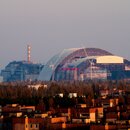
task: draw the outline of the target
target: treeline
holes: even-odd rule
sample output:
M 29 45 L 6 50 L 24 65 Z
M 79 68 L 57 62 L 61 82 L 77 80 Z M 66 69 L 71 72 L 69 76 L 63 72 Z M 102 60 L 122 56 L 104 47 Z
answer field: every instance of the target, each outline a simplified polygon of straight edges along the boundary
M 93 91 L 91 87 L 91 84 L 82 83 L 68 82 L 59 82 L 61 83 L 55 82 L 48 82 L 46 83 L 41 83 L 40 87 L 38 89 L 34 87 L 30 87 L 29 88 L 27 83 L 6 83 L 0 84 L 0 104 L 4 105 L 7 104 L 12 103 L 16 103 L 28 105 L 34 105 L 38 104 L 40 99 L 54 97 L 54 96 L 57 97 L 59 93 L 63 93 L 64 97 L 68 95 L 70 93 L 78 93 L 78 95 L 88 95 L 92 97 L 93 97 Z M 33 83 L 33 85 L 32 86 L 36 86 L 34 84 L 36 84 L 38 83 Z M 47 85 L 45 88 L 45 84 Z M 32 85 L 28 85 L 30 86 Z
M 91 104 L 90 99 L 95 98 L 97 98 L 100 94 L 100 90 L 105 89 L 111 89 L 115 87 L 115 88 L 120 89 L 130 90 L 130 84 L 129 82 L 119 81 L 98 82 L 65 82 L 61 81 L 63 82 L 45 82 L 47 83 L 41 82 L 40 85 L 41 84 L 39 88 L 38 89 L 34 87 L 28 87 L 28 83 L 16 83 L 18 82 L 12 83 L 1 83 L 0 86 L 0 105 L 4 105 L 14 103 L 18 103 L 22 105 L 37 105 L 41 102 L 45 103 L 47 107 L 51 106 L 56 107 L 59 105 L 60 106 L 65 106 L 70 105 L 68 106 L 74 105 L 77 103 L 83 103 L 87 102 Z M 76 99 L 71 98 L 73 99 L 68 98 L 68 94 L 71 93 L 76 93 L 78 94 L 78 98 Z M 58 95 L 59 93 L 63 93 L 64 97 L 65 98 L 60 98 Z M 39 83 L 30 83 L 34 85 Z

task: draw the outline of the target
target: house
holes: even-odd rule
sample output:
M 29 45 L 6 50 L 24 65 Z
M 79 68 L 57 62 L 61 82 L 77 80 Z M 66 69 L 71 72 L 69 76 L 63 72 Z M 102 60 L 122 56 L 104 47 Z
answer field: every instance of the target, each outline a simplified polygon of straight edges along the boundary
M 103 111 L 103 107 L 94 107 L 96 108 L 91 108 L 89 109 L 90 117 L 90 122 L 96 122 L 99 121 L 97 122 L 101 121 L 102 117 L 103 119 L 103 113 L 104 115 Z
M 34 118 L 22 117 L 20 118 L 13 118 L 12 121 L 13 130 L 39 130 L 43 127 L 44 127 L 43 123 L 43 119 L 41 118 Z
M 109 112 L 111 113 L 106 113 L 106 122 L 109 123 L 113 123 L 114 124 L 118 118 L 118 114 L 114 112 Z
M 59 123 L 63 123 L 67 122 L 67 118 L 65 117 L 55 117 L 51 118 L 48 118 L 48 119 L 50 123 L 50 124 Z
M 19 108 L 21 109 L 20 110 L 23 112 L 31 112 L 35 111 L 35 106 L 23 106 Z
M 109 94 L 109 90 L 100 90 L 100 96 L 105 99 Z
M 86 108 L 87 106 L 87 104 L 77 104 L 76 107 L 79 108 Z
M 69 93 L 68 97 L 71 98 L 76 98 L 78 96 L 77 93 Z

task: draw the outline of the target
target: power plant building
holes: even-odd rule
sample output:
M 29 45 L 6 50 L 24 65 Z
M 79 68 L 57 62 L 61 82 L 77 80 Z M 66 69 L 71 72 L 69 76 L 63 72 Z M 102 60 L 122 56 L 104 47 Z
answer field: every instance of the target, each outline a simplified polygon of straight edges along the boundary
M 97 48 L 74 48 L 72 49 L 66 49 L 61 52 L 50 59 L 47 63 L 43 68 L 38 78 L 38 80 L 44 81 L 57 80 L 55 81 L 66 80 L 68 81 L 73 80 L 79 81 L 90 80 L 115 80 L 126 79 L 130 79 L 130 61 L 122 57 L 114 55 L 111 53 L 101 49 Z
M 13 61 L 11 62 L 6 66 L 4 70 L 1 71 L 1 75 L 3 76 L 3 80 L 4 82 L 19 81 L 26 81 L 28 80 L 31 81 L 29 80 L 33 81 L 37 80 L 38 77 L 41 70 L 42 70 L 43 66 L 44 65 L 39 64 L 35 64 L 27 61 Z

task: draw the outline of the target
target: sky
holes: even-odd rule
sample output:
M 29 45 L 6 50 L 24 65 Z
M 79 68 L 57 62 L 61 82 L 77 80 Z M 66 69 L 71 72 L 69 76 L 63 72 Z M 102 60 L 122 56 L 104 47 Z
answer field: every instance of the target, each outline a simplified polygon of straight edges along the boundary
M 70 48 L 89 47 L 100 48 L 108 51 L 119 56 L 121 56 L 130 60 L 130 5 L 130 0 L 0 0 L 0 64 L 0 68 L 5 67 L 9 62 L 14 60 L 18 61 L 27 59 L 27 49 L 26 51 L 27 44 L 31 44 L 31 60 L 35 63 L 46 63 L 51 57 L 64 49 Z

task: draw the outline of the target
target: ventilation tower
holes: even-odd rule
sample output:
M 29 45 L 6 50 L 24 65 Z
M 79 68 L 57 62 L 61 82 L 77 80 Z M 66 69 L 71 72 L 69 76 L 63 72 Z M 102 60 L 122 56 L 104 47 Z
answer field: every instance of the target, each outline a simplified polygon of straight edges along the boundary
M 30 63 L 31 62 L 30 58 L 31 60 L 31 46 L 29 45 L 27 45 L 27 62 Z

